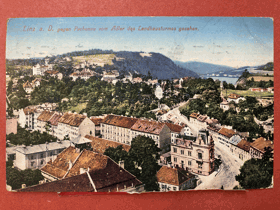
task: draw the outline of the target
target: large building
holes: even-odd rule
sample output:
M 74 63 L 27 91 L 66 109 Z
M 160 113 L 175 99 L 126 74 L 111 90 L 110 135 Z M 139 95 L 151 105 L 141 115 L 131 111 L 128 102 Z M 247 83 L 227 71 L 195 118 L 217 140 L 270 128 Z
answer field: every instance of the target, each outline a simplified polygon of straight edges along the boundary
M 261 137 L 257 139 L 252 143 L 250 144 L 250 148 L 249 152 L 252 158 L 256 158 L 261 159 L 263 156 L 267 148 L 268 149 L 274 150 L 274 146 L 273 142 L 262 137 Z
M 37 65 L 33 66 L 33 75 L 39 75 L 43 76 L 46 71 L 54 69 L 53 68 L 54 64 L 49 64 L 48 61 L 49 63 L 49 59 L 45 59 L 45 65 L 41 65 L 38 63 Z
M 70 140 L 77 138 L 79 136 L 91 135 L 95 136 L 95 125 L 87 116 L 70 112 L 66 112 L 68 113 L 65 113 L 59 118 L 58 123 L 56 135 L 58 139 L 64 139 L 65 136 L 68 136 Z
M 211 174 L 214 170 L 214 142 L 212 138 L 206 130 L 200 130 L 198 133 L 198 137 L 187 137 L 184 139 L 176 139 L 174 143 L 171 144 L 171 162 L 174 167 L 178 166 L 182 168 L 186 168 L 190 171 L 198 174 L 207 175 Z
M 23 128 L 27 127 L 28 130 L 34 130 L 37 122 L 37 117 L 38 117 L 40 113 L 39 114 L 35 106 L 30 106 L 23 109 L 20 109 L 19 114 L 19 118 L 18 122 L 21 127 Z
M 45 165 L 45 164 L 51 160 L 54 160 L 58 154 L 71 145 L 71 142 L 67 140 L 63 141 L 53 142 L 43 144 L 26 146 L 18 146 L 14 149 L 15 151 L 15 155 L 14 166 L 20 169 L 21 170 L 30 169 L 28 168 L 35 169 L 39 169 Z
M 114 162 L 113 160 L 106 156 L 101 154 L 86 150 L 80 151 L 74 147 L 69 147 L 59 154 L 56 159 L 47 163 L 41 170 L 42 174 L 45 178 L 45 183 L 19 190 L 22 191 L 29 191 L 60 192 L 138 192 L 143 190 L 143 186 L 140 190 L 137 186 L 142 185 L 142 183 L 133 175 L 128 172 L 120 165 Z

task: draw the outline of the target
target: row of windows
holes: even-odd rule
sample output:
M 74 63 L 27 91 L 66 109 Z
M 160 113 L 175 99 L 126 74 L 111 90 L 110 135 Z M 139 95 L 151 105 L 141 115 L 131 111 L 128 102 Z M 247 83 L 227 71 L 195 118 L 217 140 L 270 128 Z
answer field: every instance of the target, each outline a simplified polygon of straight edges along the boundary
M 174 153 L 177 153 L 177 148 L 174 147 L 173 150 Z M 192 152 L 190 151 L 188 151 L 188 156 L 192 156 Z M 181 154 L 184 155 L 184 150 L 181 150 Z

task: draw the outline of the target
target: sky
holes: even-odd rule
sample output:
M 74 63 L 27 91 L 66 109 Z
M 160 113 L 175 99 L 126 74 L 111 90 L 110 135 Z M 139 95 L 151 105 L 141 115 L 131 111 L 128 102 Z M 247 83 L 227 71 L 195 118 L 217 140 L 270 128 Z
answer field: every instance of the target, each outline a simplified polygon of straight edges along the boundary
M 273 61 L 274 52 L 273 37 L 273 20 L 270 18 L 248 17 L 75 17 L 73 18 L 17 18 L 9 19 L 7 25 L 6 54 L 6 58 L 10 59 L 40 57 L 52 56 L 74 51 L 79 51 L 91 49 L 96 49 L 120 51 L 133 51 L 154 52 L 161 53 L 173 60 L 186 62 L 191 61 L 195 61 L 236 67 L 261 65 Z M 123 30 L 116 30 L 119 26 Z M 157 30 L 148 30 L 149 27 Z M 91 30 L 82 30 L 85 28 Z

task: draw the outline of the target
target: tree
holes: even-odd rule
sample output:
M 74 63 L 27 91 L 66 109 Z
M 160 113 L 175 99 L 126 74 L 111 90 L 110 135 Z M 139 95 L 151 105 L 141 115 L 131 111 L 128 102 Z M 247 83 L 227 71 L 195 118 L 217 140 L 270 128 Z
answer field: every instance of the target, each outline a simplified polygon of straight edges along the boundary
M 104 155 L 108 156 L 117 163 L 119 163 L 119 161 L 125 161 L 127 159 L 128 155 L 128 153 L 123 149 L 122 145 L 117 146 L 116 148 L 110 147 L 105 150 Z
M 138 178 L 142 181 L 143 184 L 145 184 L 145 190 L 148 191 L 158 191 L 159 187 L 157 181 L 156 174 L 160 167 L 157 162 L 158 161 L 160 157 L 159 152 L 161 151 L 156 145 L 154 140 L 148 137 L 142 136 L 137 136 L 132 140 L 131 144 L 131 148 L 129 151 L 129 157 L 130 161 L 133 161 L 134 165 L 133 167 L 140 170 L 140 174 Z M 133 168 L 129 169 L 133 171 Z
M 265 188 L 269 187 L 272 181 L 273 171 L 273 162 L 272 158 L 271 149 L 270 149 L 265 148 L 266 151 L 262 159 L 257 159 L 253 158 L 249 160 L 247 160 L 241 168 L 240 170 L 240 174 L 235 177 L 235 178 L 239 183 L 242 188 L 247 189 L 254 189 Z

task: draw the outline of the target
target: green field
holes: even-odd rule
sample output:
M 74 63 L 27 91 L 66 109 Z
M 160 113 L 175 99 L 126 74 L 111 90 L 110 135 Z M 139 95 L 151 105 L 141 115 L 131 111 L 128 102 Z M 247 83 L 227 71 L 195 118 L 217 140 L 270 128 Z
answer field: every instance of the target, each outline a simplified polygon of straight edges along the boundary
M 269 92 L 253 92 L 249 90 L 231 90 L 227 89 L 227 91 L 225 90 L 223 90 L 223 95 L 226 96 L 226 92 L 227 92 L 227 96 L 232 93 L 234 93 L 244 97 L 246 96 L 259 97 L 257 98 L 268 97 L 274 97 L 274 94 Z
M 100 64 L 100 66 L 104 66 L 106 64 L 111 65 L 113 64 L 112 60 L 116 57 L 114 54 L 98 54 L 94 55 L 78 56 L 73 57 L 74 63 L 76 65 L 85 61 L 93 62 L 97 64 L 101 63 Z
M 87 104 L 88 103 L 79 103 L 81 104 L 76 105 L 78 106 L 72 107 L 65 111 L 73 111 L 77 113 L 80 113 L 80 111 L 86 108 Z
M 251 77 L 250 77 L 246 80 L 251 80 L 249 79 L 254 78 L 254 81 L 258 81 L 256 82 L 263 81 L 270 81 L 268 80 L 274 81 L 274 77 L 272 76 L 253 76 Z

